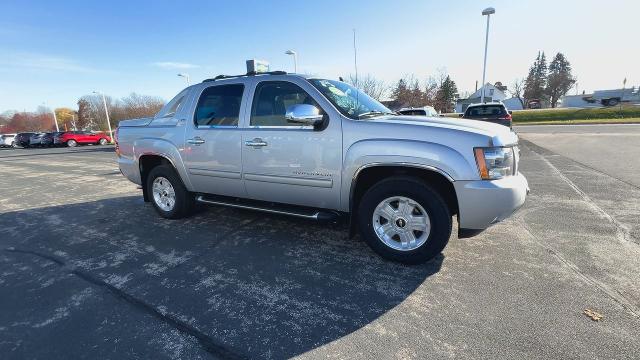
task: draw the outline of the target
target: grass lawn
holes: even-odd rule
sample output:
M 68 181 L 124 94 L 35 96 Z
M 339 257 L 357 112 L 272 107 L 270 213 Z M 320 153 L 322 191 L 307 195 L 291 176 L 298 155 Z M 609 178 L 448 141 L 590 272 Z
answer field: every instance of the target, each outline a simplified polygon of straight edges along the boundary
M 621 108 L 618 106 L 603 108 L 587 108 L 581 109 L 565 108 L 534 110 L 527 110 L 513 111 L 513 119 L 514 123 L 524 123 L 555 122 L 560 121 L 564 122 L 569 121 L 582 122 L 587 121 L 601 121 L 606 122 L 619 121 L 628 122 L 632 119 L 636 119 L 640 118 L 640 106 L 626 105 Z
M 640 123 L 640 116 L 635 118 L 621 118 L 599 119 L 585 119 L 563 120 L 534 121 L 528 121 L 522 122 L 514 121 L 514 125 L 524 126 L 529 125 L 559 125 L 582 124 L 613 124 L 636 123 Z

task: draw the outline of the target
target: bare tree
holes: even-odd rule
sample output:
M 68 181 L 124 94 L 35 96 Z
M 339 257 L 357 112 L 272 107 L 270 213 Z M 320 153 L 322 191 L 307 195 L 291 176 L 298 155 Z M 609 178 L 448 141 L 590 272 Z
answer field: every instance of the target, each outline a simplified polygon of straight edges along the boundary
M 514 80 L 509 89 L 509 92 L 520 101 L 522 108 L 524 108 L 524 100 L 522 97 L 524 89 L 524 80 L 520 78 L 518 78 Z
M 387 93 L 388 87 L 382 80 L 379 80 L 369 74 L 363 76 L 359 76 L 356 80 L 356 75 L 350 74 L 347 82 L 355 87 L 360 89 L 368 95 L 374 99 L 379 100 Z
M 115 128 L 121 120 L 154 116 L 164 105 L 164 99 L 157 97 L 132 93 L 128 96 L 115 101 L 109 96 L 105 96 L 107 107 L 112 128 Z M 79 99 L 78 103 L 77 122 L 77 126 L 82 129 L 89 130 L 107 130 L 106 118 L 103 101 L 101 95 L 85 95 Z

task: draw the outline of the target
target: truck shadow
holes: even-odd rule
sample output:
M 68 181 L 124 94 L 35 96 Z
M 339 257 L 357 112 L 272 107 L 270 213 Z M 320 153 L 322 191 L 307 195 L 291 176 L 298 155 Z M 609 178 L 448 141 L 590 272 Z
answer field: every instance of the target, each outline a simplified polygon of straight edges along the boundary
M 0 239 L 0 247 L 5 251 L 22 252 L 22 256 L 49 256 L 89 278 L 95 279 L 112 291 L 103 290 L 100 296 L 112 296 L 121 292 L 125 300 L 135 299 L 134 311 L 144 311 L 196 338 L 214 355 L 223 356 L 289 358 L 332 342 L 365 327 L 403 302 L 430 276 L 438 272 L 444 259 L 442 255 L 423 265 L 407 266 L 382 260 L 358 239 L 348 239 L 346 226 L 325 224 L 246 211 L 214 207 L 205 210 L 188 219 L 173 221 L 162 219 L 138 197 L 122 197 L 83 203 L 39 208 L 0 214 L 0 226 L 8 235 Z M 35 347 L 46 341 L 47 333 L 40 329 L 28 328 L 22 337 Z M 60 347 L 87 346 L 70 342 Z M 13 285 L 5 283 L 8 292 Z M 35 313 L 39 309 L 25 309 Z M 68 321 L 74 321 L 72 313 Z

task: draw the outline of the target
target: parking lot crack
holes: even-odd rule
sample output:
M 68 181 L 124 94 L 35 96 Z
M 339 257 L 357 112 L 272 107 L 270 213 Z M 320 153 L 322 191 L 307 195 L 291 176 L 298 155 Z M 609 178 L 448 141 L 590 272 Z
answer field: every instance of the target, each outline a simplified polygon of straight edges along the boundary
M 529 236 L 530 238 L 534 240 L 533 242 L 542 248 L 571 270 L 582 280 L 586 283 L 597 288 L 610 298 L 612 300 L 620 305 L 636 318 L 640 319 L 640 308 L 637 307 L 622 294 L 618 291 L 612 288 L 581 271 L 579 267 L 564 257 L 558 252 L 550 247 L 545 245 L 542 240 L 537 237 L 528 227 L 526 223 L 520 219 L 519 221 L 522 227 Z
M 195 327 L 179 319 L 178 319 L 148 303 L 122 290 L 89 273 L 69 265 L 63 260 L 53 255 L 37 251 L 12 247 L 2 249 L 6 252 L 26 254 L 38 257 L 52 262 L 61 267 L 64 271 L 100 288 L 104 289 L 113 296 L 125 302 L 134 308 L 156 318 L 175 329 L 186 335 L 197 339 L 203 349 L 216 358 L 231 359 L 246 359 L 247 357 L 239 352 L 232 349 L 225 345 L 218 342 Z
M 554 173 L 582 198 L 583 201 L 593 210 L 614 225 L 616 229 L 616 238 L 621 241 L 625 241 L 632 242 L 629 228 L 621 223 L 602 208 L 582 190 L 572 181 L 566 176 L 553 164 L 545 157 L 539 153 L 535 151 L 532 147 L 528 147 L 531 151 L 533 153 L 541 159 Z

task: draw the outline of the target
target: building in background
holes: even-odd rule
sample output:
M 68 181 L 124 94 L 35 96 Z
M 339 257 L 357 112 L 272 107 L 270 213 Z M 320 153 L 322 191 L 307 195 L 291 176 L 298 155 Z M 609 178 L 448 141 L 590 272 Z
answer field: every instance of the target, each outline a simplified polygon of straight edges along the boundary
M 463 113 L 470 104 L 481 103 L 482 91 L 484 87 L 485 90 L 485 102 L 502 102 L 506 106 L 508 110 L 520 110 L 523 108 L 519 99 L 515 98 L 507 98 L 507 87 L 500 82 L 493 84 L 487 83 L 482 87 L 465 99 L 459 99 L 456 101 L 455 110 L 458 113 Z

